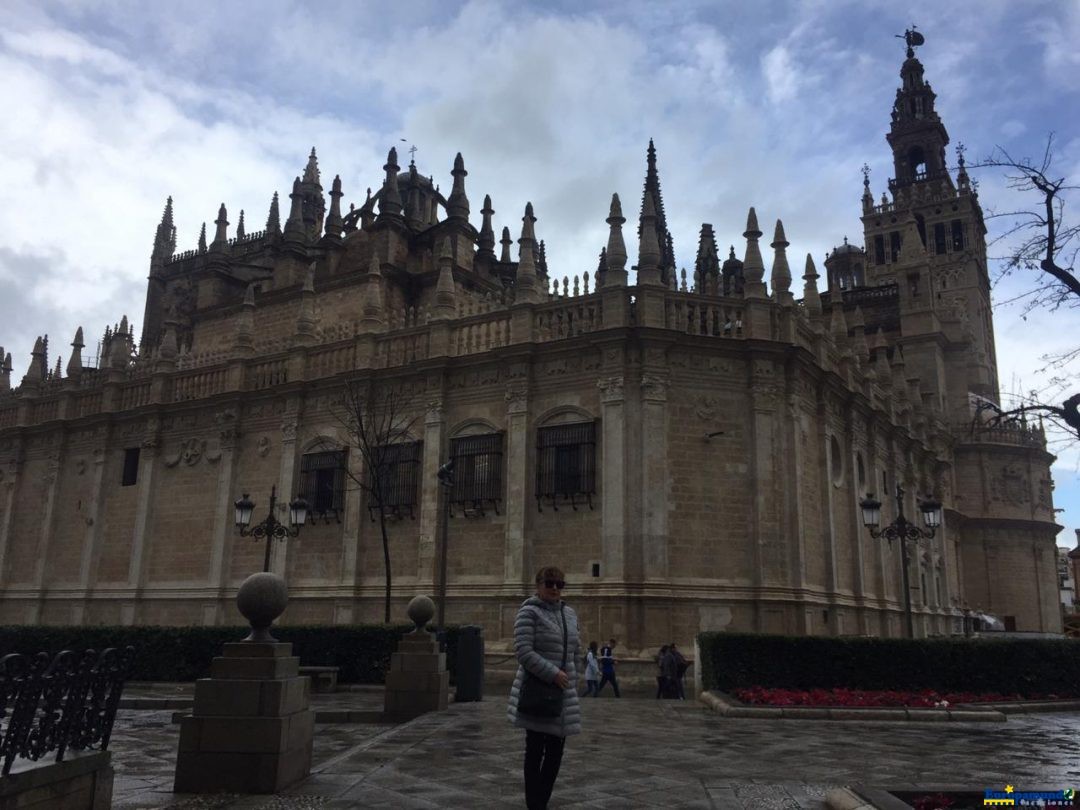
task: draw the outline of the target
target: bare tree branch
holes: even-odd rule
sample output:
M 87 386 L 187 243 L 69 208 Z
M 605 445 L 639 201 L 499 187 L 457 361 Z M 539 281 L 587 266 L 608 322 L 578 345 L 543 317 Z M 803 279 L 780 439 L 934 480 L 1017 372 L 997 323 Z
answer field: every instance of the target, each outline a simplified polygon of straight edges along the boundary
M 393 504 L 389 503 L 390 486 L 399 472 L 398 446 L 408 441 L 417 418 L 412 412 L 412 398 L 403 387 L 366 380 L 353 380 L 346 384 L 341 400 L 331 408 L 332 414 L 349 436 L 349 445 L 359 457 L 359 469 L 351 468 L 346 460 L 342 471 L 365 495 L 369 510 L 377 514 L 382 542 L 385 574 L 384 623 L 390 623 L 391 614 L 392 574 L 388 522 Z

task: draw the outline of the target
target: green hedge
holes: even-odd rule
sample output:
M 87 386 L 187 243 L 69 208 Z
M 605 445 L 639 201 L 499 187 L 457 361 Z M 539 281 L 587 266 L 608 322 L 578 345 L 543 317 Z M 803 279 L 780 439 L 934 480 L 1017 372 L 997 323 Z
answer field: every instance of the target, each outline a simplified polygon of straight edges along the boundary
M 875 690 L 934 690 L 1080 696 L 1080 641 L 1068 639 L 974 639 L 960 638 L 916 639 L 799 637 L 709 632 L 698 636 L 703 687 L 722 691 L 755 686 L 778 688 L 857 688 Z
M 131 646 L 137 650 L 132 680 L 181 682 L 209 676 L 211 658 L 221 654 L 223 643 L 241 641 L 251 629 L 246 627 L 86 626 L 0 626 L 0 656 L 9 653 L 32 654 L 43 650 L 53 654 L 61 650 Z M 383 684 L 391 655 L 398 641 L 412 626 L 359 625 L 337 626 L 274 626 L 273 633 L 278 640 L 292 643 L 294 655 L 298 655 L 303 666 L 340 666 L 339 682 Z M 447 627 L 447 662 L 452 683 L 455 679 L 458 627 Z

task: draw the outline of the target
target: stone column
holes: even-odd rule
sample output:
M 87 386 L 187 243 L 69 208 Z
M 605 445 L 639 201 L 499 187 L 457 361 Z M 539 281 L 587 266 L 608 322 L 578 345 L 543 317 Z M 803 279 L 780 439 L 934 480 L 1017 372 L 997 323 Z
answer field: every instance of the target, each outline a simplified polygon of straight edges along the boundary
M 353 590 L 350 597 L 355 598 L 355 589 L 359 580 L 358 560 L 359 556 L 359 542 L 361 527 L 364 523 L 361 512 L 362 490 L 356 482 L 364 479 L 363 457 L 358 450 L 348 453 L 347 460 L 349 471 L 345 478 L 345 517 L 342 534 L 341 584 Z M 348 611 L 339 611 L 340 615 L 348 615 L 350 622 L 352 615 L 351 602 Z
M 751 520 L 747 537 L 751 545 L 751 557 L 755 576 L 754 585 L 759 590 L 767 584 L 778 584 L 779 576 L 775 496 L 774 489 L 776 484 L 774 458 L 777 452 L 775 423 L 777 402 L 780 392 L 775 380 L 775 366 L 771 360 L 756 359 L 751 362 L 750 394 L 751 456 L 750 460 Z M 759 630 L 764 630 L 760 599 L 757 603 Z
M 6 577 L 6 560 L 11 534 L 14 512 L 16 507 L 15 498 L 18 486 L 22 465 L 22 453 L 21 440 L 15 440 L 20 443 L 16 446 L 16 455 L 0 471 L 0 497 L 3 501 L 4 510 L 0 523 L 0 587 L 4 584 Z
M 36 624 L 40 622 L 44 603 L 44 595 L 46 588 L 45 578 L 52 542 L 55 532 L 55 519 L 57 492 L 59 486 L 60 470 L 64 460 L 65 450 L 64 435 L 61 433 L 49 455 L 47 467 L 41 478 L 41 486 L 45 493 L 41 517 L 37 559 L 35 563 L 34 585 L 35 591 L 35 600 L 29 608 L 26 620 L 28 624 Z
M 801 424 L 802 414 L 792 381 L 790 379 L 786 403 L 786 419 L 788 427 L 783 436 L 789 447 L 788 457 L 790 462 L 783 471 L 780 490 L 784 499 L 785 512 L 783 524 L 785 534 L 790 538 L 791 586 L 801 592 L 806 586 L 806 529 L 802 516 L 802 481 L 805 474 L 803 446 L 804 435 Z
M 437 475 L 442 456 L 445 430 L 445 414 L 441 397 L 433 397 L 428 401 L 424 421 L 423 453 L 420 486 L 421 495 L 417 582 L 417 587 L 422 590 L 426 588 L 434 589 L 436 581 L 437 550 L 439 541 L 439 497 Z
M 225 411 L 217 415 L 221 456 L 218 468 L 218 472 L 208 585 L 214 595 L 213 602 L 203 606 L 203 625 L 215 625 L 221 623 L 222 601 L 228 597 L 227 587 L 230 574 L 229 565 L 235 536 L 233 503 L 235 499 L 234 490 L 234 474 L 239 433 L 235 411 Z
M 106 467 L 106 449 L 109 445 L 109 431 L 107 427 L 101 429 L 102 445 L 92 452 L 92 483 L 89 510 L 86 520 L 86 528 L 80 564 L 79 584 L 83 599 L 82 605 L 77 608 L 77 620 L 73 616 L 74 624 L 85 624 L 86 615 L 96 581 L 103 540 L 103 522 L 102 517 L 105 495 L 103 486 Z
M 146 581 L 147 548 L 148 534 L 153 525 L 152 518 L 154 483 L 160 436 L 160 426 L 157 418 L 152 418 L 148 421 L 140 449 L 136 501 L 136 511 L 127 584 L 132 593 L 132 598 L 137 600 Z M 133 601 L 122 605 L 122 621 L 125 625 L 135 623 L 135 605 Z
M 669 484 L 667 442 L 667 380 L 657 374 L 643 374 L 641 380 L 642 414 L 642 489 L 641 496 L 644 507 L 642 559 L 645 579 L 666 579 L 668 572 L 667 544 L 668 540 L 668 488 Z
M 597 384 L 600 389 L 602 438 L 601 478 L 604 491 L 601 499 L 602 539 L 602 576 L 620 580 L 625 578 L 625 536 L 626 484 L 625 411 L 624 378 L 620 375 L 613 375 L 600 379 Z
M 284 415 L 281 427 L 282 439 L 281 455 L 277 491 L 277 506 L 279 514 L 274 517 L 287 525 L 288 519 L 288 505 L 293 497 L 293 488 L 297 457 L 297 441 L 299 418 L 298 412 L 294 409 Z M 286 577 L 289 541 L 281 541 L 269 540 L 272 544 L 270 570 L 282 577 Z
M 530 499 L 528 469 L 529 448 L 528 433 L 528 382 L 522 379 L 508 384 L 505 395 L 507 410 L 507 441 L 505 466 L 507 490 L 504 554 L 504 579 L 508 585 L 517 585 L 527 581 L 525 562 L 528 556 L 526 545 L 526 531 L 527 509 Z
M 854 412 L 849 411 L 847 417 L 847 436 L 849 447 L 848 457 L 851 473 L 851 488 L 853 497 L 848 509 L 850 532 L 853 539 L 854 563 L 855 568 L 854 587 L 855 596 L 858 606 L 859 633 L 870 634 L 865 608 L 866 594 L 864 548 L 866 530 L 862 523 L 859 502 L 866 492 L 860 492 L 860 483 L 858 479 L 858 447 L 865 443 L 865 432 L 861 424 L 857 422 Z M 864 464 L 864 473 L 871 474 L 867 469 Z

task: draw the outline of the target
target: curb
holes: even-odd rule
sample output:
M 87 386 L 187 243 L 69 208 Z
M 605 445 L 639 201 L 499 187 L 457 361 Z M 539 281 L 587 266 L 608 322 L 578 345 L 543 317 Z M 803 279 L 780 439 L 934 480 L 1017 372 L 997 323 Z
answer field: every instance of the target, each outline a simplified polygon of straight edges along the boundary
M 324 710 L 314 710 L 314 722 L 318 724 L 370 724 L 397 725 L 399 721 L 387 718 L 382 711 Z M 174 711 L 170 719 L 170 724 L 180 724 L 184 719 L 192 716 L 191 706 L 186 710 Z
M 1005 722 L 1007 718 L 1004 712 L 994 709 L 959 708 L 955 709 L 883 708 L 779 707 L 747 706 L 735 703 L 721 694 L 705 691 L 700 693 L 698 699 L 713 711 L 726 717 L 739 718 L 848 721 L 931 722 Z

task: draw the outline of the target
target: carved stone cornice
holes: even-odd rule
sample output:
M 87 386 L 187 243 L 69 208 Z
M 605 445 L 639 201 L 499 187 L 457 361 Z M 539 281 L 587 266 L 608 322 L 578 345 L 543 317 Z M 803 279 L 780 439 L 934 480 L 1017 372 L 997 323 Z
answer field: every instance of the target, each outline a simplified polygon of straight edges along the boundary
M 641 378 L 641 389 L 643 401 L 650 402 L 665 403 L 667 399 L 668 380 L 658 375 L 648 374 L 643 374 Z
M 624 391 L 624 379 L 622 375 L 614 375 L 601 378 L 597 381 L 597 386 L 600 391 L 600 398 L 602 403 L 607 404 L 612 404 L 624 401 L 625 396 Z
M 508 384 L 504 396 L 508 414 L 523 414 L 527 412 L 528 406 L 528 387 L 527 383 L 521 382 Z

